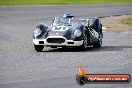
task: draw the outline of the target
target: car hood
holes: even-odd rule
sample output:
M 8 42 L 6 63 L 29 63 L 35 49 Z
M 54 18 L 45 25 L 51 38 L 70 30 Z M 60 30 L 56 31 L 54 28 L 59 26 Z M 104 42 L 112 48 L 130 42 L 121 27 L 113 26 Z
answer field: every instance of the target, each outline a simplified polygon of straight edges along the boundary
M 70 38 L 72 34 L 75 29 L 74 27 L 70 26 L 58 25 L 60 26 L 53 26 L 49 27 L 49 31 L 47 37 L 52 36 L 62 36 L 68 39 Z

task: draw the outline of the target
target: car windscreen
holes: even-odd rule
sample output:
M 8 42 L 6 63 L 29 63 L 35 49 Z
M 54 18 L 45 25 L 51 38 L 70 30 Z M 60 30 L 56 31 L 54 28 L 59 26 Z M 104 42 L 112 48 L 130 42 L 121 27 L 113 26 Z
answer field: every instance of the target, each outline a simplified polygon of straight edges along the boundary
M 69 18 L 56 17 L 55 16 L 53 23 L 54 24 L 70 24 L 71 23 L 71 19 Z

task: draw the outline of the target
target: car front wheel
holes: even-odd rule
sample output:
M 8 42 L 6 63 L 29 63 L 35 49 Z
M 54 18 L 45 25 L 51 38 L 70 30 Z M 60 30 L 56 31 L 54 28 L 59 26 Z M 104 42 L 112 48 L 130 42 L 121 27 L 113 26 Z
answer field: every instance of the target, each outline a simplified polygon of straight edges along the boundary
M 44 46 L 40 45 L 34 45 L 34 47 L 37 52 L 41 52 L 43 50 Z
M 86 50 L 87 48 L 88 41 L 87 40 L 87 34 L 86 36 L 85 34 L 83 43 L 80 47 L 82 50 Z

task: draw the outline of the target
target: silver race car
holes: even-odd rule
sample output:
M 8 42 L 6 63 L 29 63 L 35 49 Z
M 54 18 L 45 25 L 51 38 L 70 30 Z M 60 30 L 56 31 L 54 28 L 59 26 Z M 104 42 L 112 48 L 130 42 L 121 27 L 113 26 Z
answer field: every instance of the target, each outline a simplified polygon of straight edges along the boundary
M 68 13 L 66 15 L 65 13 L 63 17 L 56 17 L 52 20 L 52 24 L 49 26 L 48 26 L 45 24 L 41 23 L 37 25 L 33 33 L 33 39 L 34 47 L 37 52 L 41 52 L 43 50 L 44 46 L 47 46 L 52 48 L 57 47 L 67 48 L 68 47 L 79 47 L 80 49 L 87 50 L 85 49 L 89 46 L 94 46 L 92 47 L 97 48 L 101 47 L 102 43 L 103 34 L 102 31 L 102 25 L 99 20 L 98 18 L 82 19 L 73 19 L 74 16 Z

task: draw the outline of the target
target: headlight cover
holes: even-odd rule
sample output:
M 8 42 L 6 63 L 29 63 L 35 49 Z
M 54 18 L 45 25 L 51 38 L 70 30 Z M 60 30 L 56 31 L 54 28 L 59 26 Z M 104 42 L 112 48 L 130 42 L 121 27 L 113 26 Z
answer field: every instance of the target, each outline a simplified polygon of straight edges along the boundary
M 36 28 L 34 32 L 34 35 L 37 36 L 41 34 L 42 32 L 42 30 L 38 28 Z
M 75 30 L 73 33 L 73 35 L 77 37 L 81 36 L 82 32 L 79 30 Z

